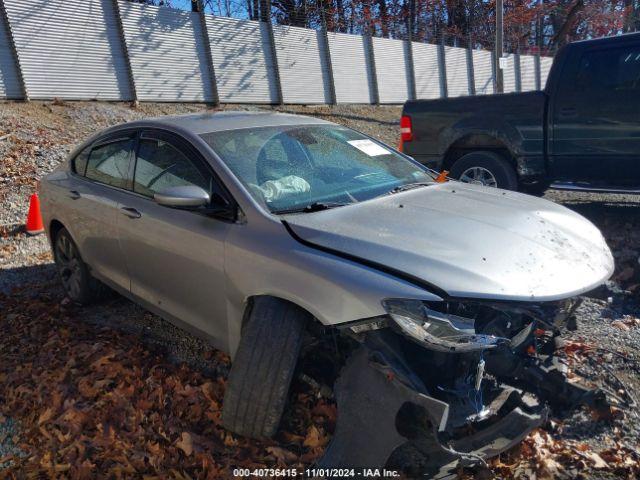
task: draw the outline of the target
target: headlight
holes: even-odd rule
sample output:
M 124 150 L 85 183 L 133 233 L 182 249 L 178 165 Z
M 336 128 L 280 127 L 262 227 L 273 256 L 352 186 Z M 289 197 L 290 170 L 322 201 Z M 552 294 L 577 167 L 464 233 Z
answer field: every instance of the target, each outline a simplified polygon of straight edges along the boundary
M 387 299 L 382 302 L 383 306 L 393 321 L 392 325 L 403 334 L 429 348 L 435 350 L 449 352 L 474 351 L 492 348 L 508 340 L 504 338 L 488 335 L 476 334 L 474 319 L 437 311 L 430 308 L 428 304 L 420 300 L 402 299 Z

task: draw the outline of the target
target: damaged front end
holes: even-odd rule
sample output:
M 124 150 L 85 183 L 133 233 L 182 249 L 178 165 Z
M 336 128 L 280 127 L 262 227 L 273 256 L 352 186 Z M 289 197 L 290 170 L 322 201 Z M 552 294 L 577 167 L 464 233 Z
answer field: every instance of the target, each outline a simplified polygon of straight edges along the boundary
M 544 423 L 551 408 L 565 409 L 581 403 L 598 403 L 604 400 L 600 393 L 568 382 L 564 365 L 553 355 L 557 337 L 563 327 L 575 327 L 574 315 L 579 299 L 542 304 L 461 301 L 439 302 L 399 299 L 384 301 L 386 316 L 346 326 L 343 331 L 358 340 L 358 346 L 345 365 L 334 389 L 338 406 L 338 420 L 333 440 L 320 462 L 323 467 L 387 467 L 399 469 L 412 476 L 425 475 L 435 478 L 445 478 L 461 467 L 481 463 L 519 443 L 531 430 Z

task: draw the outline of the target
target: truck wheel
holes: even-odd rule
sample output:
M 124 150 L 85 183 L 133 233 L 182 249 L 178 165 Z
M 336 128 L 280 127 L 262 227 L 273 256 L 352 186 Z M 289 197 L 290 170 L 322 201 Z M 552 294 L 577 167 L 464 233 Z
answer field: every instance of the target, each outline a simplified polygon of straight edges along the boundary
M 247 323 L 243 330 L 242 338 L 231 369 L 223 402 L 222 422 L 225 428 L 243 436 L 255 438 L 272 437 L 277 431 L 287 399 L 290 385 L 298 359 L 306 325 L 310 318 L 309 314 L 293 304 L 280 299 L 269 297 L 258 297 L 255 301 Z
M 512 166 L 498 153 L 489 151 L 477 151 L 466 154 L 457 160 L 453 165 L 450 171 L 450 176 L 464 182 L 468 183 L 500 188 L 510 190 L 517 190 L 518 184 L 516 173 Z
M 104 294 L 106 287 L 99 281 L 92 276 L 87 265 L 82 259 L 78 248 L 67 229 L 63 228 L 57 232 L 54 243 L 53 254 L 54 258 L 63 286 L 68 297 L 75 302 L 84 305 L 89 304 L 100 298 Z

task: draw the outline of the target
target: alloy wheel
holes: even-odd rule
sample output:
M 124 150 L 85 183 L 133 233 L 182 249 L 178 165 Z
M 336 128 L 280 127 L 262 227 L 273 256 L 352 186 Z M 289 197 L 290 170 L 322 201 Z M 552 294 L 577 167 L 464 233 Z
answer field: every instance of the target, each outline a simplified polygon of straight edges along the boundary
M 81 288 L 82 271 L 81 260 L 78 250 L 69 238 L 65 235 L 60 235 L 57 240 L 56 245 L 56 261 L 63 285 L 68 294 L 72 299 L 76 299 L 80 296 Z
M 491 187 L 497 187 L 497 181 L 495 177 L 492 172 L 482 167 L 477 166 L 466 169 L 460 176 L 459 180 L 463 182 L 473 184 L 486 186 Z

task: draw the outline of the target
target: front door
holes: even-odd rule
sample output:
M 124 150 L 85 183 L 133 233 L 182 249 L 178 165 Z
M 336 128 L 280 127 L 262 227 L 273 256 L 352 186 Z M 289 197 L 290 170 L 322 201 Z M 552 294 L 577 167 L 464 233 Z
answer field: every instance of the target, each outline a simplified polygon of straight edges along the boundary
M 566 65 L 555 96 L 552 109 L 553 132 L 550 147 L 550 167 L 554 180 L 577 181 L 589 182 L 596 186 L 640 187 L 640 117 L 638 110 L 640 103 L 640 45 L 614 48 L 593 48 L 585 50 L 572 62 Z
M 205 162 L 189 144 L 167 133 L 150 131 L 141 133 L 137 148 L 134 171 L 133 192 L 121 206 L 118 221 L 121 245 L 131 277 L 131 292 L 174 320 L 178 320 L 210 336 L 216 344 L 223 345 L 227 338 L 225 292 L 224 252 L 225 238 L 231 226 L 227 223 L 199 212 L 171 208 L 159 205 L 153 201 L 153 194 L 173 186 L 198 185 L 210 193 L 217 190 L 217 183 Z

